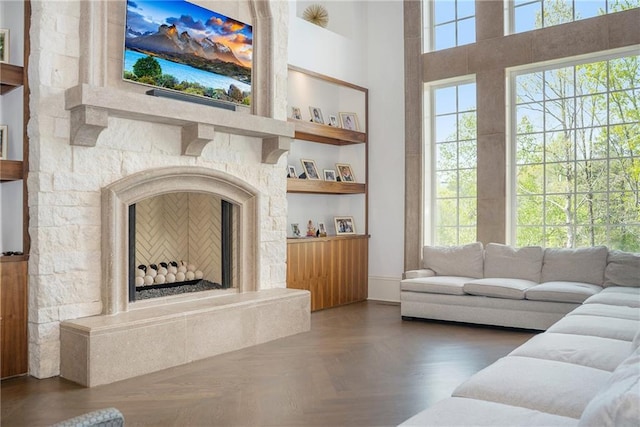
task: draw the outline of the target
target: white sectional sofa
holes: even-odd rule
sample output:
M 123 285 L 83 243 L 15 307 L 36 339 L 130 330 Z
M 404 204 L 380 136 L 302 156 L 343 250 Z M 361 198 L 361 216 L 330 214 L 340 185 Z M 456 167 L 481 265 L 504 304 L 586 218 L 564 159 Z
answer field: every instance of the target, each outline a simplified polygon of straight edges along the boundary
M 541 330 L 545 330 L 590 297 L 599 293 L 607 286 L 640 286 L 640 261 L 633 254 L 617 251 L 610 251 L 604 246 L 573 249 L 544 249 L 540 247 L 515 248 L 510 246 L 491 243 L 484 248 L 480 242 L 467 245 L 452 247 L 437 247 L 425 246 L 423 250 L 423 269 L 407 271 L 401 283 L 401 313 L 404 318 L 424 318 Z
M 571 282 L 564 277 L 588 279 L 595 278 L 595 263 L 590 266 L 580 263 L 580 272 L 568 266 L 563 279 L 551 280 L 561 270 L 541 268 L 541 286 L 527 299 L 528 294 L 540 284 L 524 285 L 524 299 L 514 299 L 522 305 L 507 305 L 509 311 L 522 307 L 530 321 L 516 323 L 547 329 L 493 364 L 479 372 L 456 388 L 450 397 L 435 404 L 405 421 L 402 426 L 617 426 L 640 426 L 640 255 L 609 251 L 600 286 L 592 281 Z M 506 324 L 505 319 L 500 320 L 498 300 L 510 300 L 501 294 L 518 295 L 508 283 L 504 292 L 500 286 L 490 292 L 501 292 L 499 297 L 464 294 L 432 294 L 463 298 L 465 302 L 460 305 L 467 314 L 461 317 L 437 311 L 449 320 L 489 320 L 491 324 Z M 545 252 L 542 258 L 554 266 L 566 254 L 577 262 L 578 254 L 595 254 L 599 249 Z M 573 308 L 552 325 L 536 322 L 551 319 L 539 314 L 552 312 L 550 306 L 542 307 L 536 303 L 558 304 L 557 314 L 573 303 Z M 496 300 L 496 304 L 479 303 L 481 309 L 491 308 L 491 315 L 471 316 L 472 301 L 483 300 Z M 411 314 L 431 315 L 433 304 L 441 310 L 445 305 L 441 299 L 416 313 L 417 306 L 411 306 Z M 472 275 L 459 286 L 460 280 L 452 279 L 445 285 L 465 288 L 465 283 L 474 281 Z M 498 252 L 517 254 L 518 249 L 498 247 Z M 415 277 L 406 279 L 408 288 L 416 288 Z M 450 311 L 458 310 L 458 305 L 449 300 L 447 306 Z M 575 300 L 586 293 L 593 293 L 581 303 Z M 470 252 L 478 248 L 452 248 Z M 401 292 L 427 293 L 423 287 L 421 292 L 406 290 Z M 575 298 L 574 302 L 567 303 L 565 299 Z M 477 285 L 467 289 L 477 291 Z M 509 314 L 507 319 L 513 319 L 514 314 Z M 487 245 L 487 254 L 493 250 Z M 484 275 L 487 266 L 485 256 Z

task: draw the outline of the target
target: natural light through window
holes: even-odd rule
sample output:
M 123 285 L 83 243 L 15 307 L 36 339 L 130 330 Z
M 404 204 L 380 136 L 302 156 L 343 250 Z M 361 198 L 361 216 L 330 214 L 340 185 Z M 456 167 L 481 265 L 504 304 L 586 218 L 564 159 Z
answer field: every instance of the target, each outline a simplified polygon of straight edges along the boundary
M 640 7 L 640 0 L 514 0 L 512 4 L 512 17 L 513 33 L 518 33 L 588 18 L 634 8 Z
M 434 165 L 433 186 L 433 243 L 439 245 L 457 245 L 476 241 L 477 207 L 476 194 L 477 143 L 476 122 L 476 83 L 472 82 L 463 84 L 432 89 L 433 105 L 434 110 L 432 127 L 433 133 L 433 161 Z
M 426 44 L 425 51 L 434 50 L 439 50 L 469 44 L 475 42 L 475 0 L 437 0 L 430 2 L 424 2 L 425 18 L 425 23 L 431 23 L 424 31 L 430 37 L 425 37 Z
M 613 249 L 640 252 L 640 56 L 635 55 L 601 61 L 524 73 L 515 76 L 515 195 L 515 242 L 517 246 L 538 245 L 549 247 L 569 247 L 605 245 Z

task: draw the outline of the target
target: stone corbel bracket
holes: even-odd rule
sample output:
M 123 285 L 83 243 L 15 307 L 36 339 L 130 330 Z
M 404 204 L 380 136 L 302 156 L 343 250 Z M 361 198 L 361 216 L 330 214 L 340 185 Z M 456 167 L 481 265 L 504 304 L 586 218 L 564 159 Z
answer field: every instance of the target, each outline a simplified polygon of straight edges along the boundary
M 109 116 L 149 122 L 173 125 L 181 127 L 181 151 L 183 155 L 199 156 L 206 145 L 213 140 L 215 132 L 219 132 L 258 138 L 262 143 L 262 163 L 275 164 L 283 154 L 289 150 L 291 140 L 294 136 L 294 125 L 285 121 L 215 108 L 198 104 L 157 97 L 110 88 L 80 84 L 65 91 L 65 107 L 70 113 L 71 132 L 70 137 L 71 145 L 94 147 L 101 132 L 108 127 Z

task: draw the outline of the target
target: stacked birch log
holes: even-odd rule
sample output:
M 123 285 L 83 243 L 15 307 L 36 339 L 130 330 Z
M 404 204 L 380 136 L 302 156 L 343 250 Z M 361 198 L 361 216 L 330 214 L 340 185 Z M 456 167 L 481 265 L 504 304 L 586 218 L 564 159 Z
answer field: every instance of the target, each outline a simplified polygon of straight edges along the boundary
M 173 261 L 169 262 L 162 262 L 158 264 L 140 265 L 136 268 L 135 287 L 143 287 L 147 286 L 195 280 L 199 280 L 203 278 L 203 272 L 196 269 L 195 265 L 187 263 L 183 261 Z

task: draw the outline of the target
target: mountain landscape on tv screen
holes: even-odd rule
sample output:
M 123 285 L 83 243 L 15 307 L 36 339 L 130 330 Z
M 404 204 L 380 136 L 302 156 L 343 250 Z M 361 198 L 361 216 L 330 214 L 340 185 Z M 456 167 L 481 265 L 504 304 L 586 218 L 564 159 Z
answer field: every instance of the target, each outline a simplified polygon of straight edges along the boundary
M 125 79 L 160 87 L 245 104 L 250 104 L 252 68 L 252 27 L 248 25 L 185 1 L 138 1 L 128 0 L 127 5 L 127 16 L 125 42 L 124 75 Z

